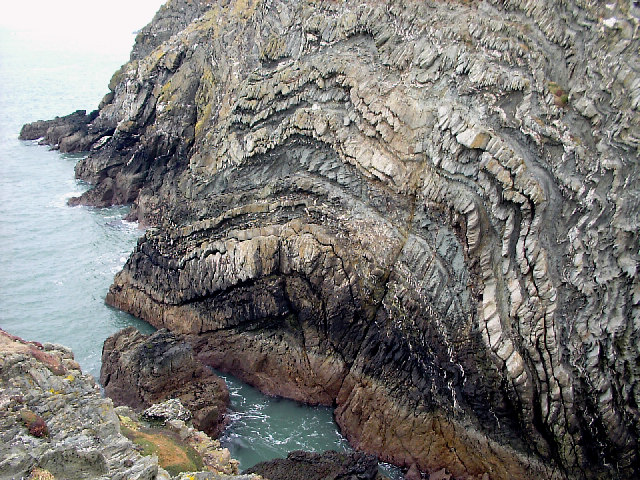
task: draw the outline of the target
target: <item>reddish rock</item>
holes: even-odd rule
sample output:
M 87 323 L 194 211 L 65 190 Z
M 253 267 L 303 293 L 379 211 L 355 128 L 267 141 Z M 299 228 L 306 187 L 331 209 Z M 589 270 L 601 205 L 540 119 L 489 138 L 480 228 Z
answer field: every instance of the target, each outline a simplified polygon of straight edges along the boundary
M 451 474 L 448 474 L 444 468 L 442 469 L 437 471 L 429 475 L 429 480 L 450 480 L 451 478 Z
M 136 409 L 143 409 L 170 398 L 178 398 L 191 411 L 195 427 L 213 436 L 219 436 L 224 426 L 225 413 L 229 403 L 228 390 L 224 381 L 196 360 L 192 347 L 174 334 L 165 330 L 160 330 L 149 336 L 145 336 L 131 326 L 113 335 L 106 340 L 103 347 L 101 372 L 100 379 L 105 389 L 105 393 L 118 405 L 126 405 Z
M 422 477 L 418 468 L 416 464 L 414 462 L 404 476 L 404 480 L 422 480 Z
M 27 428 L 30 434 L 36 437 L 44 437 L 49 435 L 49 431 L 47 426 L 43 418 L 32 411 L 28 409 L 22 409 L 20 412 L 20 418 L 23 423 Z

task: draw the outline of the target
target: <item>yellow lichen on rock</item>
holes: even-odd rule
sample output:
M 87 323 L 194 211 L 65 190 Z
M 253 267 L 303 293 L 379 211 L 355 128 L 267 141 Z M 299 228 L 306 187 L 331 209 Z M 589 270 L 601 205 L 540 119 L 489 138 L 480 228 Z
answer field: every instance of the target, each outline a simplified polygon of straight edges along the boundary
M 28 476 L 28 480 L 55 480 L 55 476 L 52 474 L 47 470 L 36 467 L 32 471 L 29 477 Z

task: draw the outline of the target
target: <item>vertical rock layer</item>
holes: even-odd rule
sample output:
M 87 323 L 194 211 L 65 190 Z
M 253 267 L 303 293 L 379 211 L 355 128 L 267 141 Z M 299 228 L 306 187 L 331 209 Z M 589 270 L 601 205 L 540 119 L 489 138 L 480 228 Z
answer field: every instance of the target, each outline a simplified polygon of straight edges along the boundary
M 157 228 L 149 229 L 109 291 L 108 302 L 162 327 L 189 335 L 202 360 L 235 373 L 268 392 L 314 403 L 336 404 L 336 419 L 352 443 L 389 461 L 430 472 L 445 468 L 458 478 L 628 478 L 638 474 L 640 285 L 637 278 L 640 214 L 638 178 L 640 80 L 637 2 L 513 0 L 475 2 L 411 1 L 311 2 L 238 0 L 214 2 L 169 2 L 139 37 L 131 61 L 117 73 L 89 131 L 104 133 L 76 173 L 97 185 L 78 201 L 98 205 L 134 201 L 133 215 Z

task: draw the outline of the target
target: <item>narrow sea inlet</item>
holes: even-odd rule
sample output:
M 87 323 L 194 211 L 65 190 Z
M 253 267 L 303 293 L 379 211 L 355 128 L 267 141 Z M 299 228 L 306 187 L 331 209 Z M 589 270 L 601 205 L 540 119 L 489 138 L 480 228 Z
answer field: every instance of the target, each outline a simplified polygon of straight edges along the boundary
M 72 348 L 83 370 L 98 379 L 102 344 L 106 337 L 131 324 L 147 334 L 154 329 L 144 322 L 104 304 L 104 298 L 115 273 L 121 268 L 142 232 L 138 225 L 123 220 L 128 207 L 100 209 L 67 206 L 67 199 L 82 194 L 89 186 L 74 179 L 74 166 L 81 156 L 62 154 L 33 142 L 18 141 L 18 134 L 23 123 L 67 114 L 77 108 L 94 109 L 106 91 L 110 76 L 127 57 L 123 50 L 67 52 L 62 46 L 33 42 L 19 33 L 0 29 L 0 199 L 0 328 L 31 341 L 60 343 Z M 221 441 L 241 463 L 241 468 L 247 468 L 260 461 L 286 456 L 287 452 L 300 449 L 313 451 L 346 450 L 350 448 L 338 431 L 330 408 L 307 407 L 295 402 L 269 397 L 227 375 L 223 375 L 229 385 L 231 396 L 230 424 Z

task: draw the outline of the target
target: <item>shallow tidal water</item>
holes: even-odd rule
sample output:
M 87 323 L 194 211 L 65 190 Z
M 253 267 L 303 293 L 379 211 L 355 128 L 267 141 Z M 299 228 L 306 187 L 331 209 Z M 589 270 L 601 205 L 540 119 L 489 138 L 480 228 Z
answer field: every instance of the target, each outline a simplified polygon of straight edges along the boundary
M 98 378 L 102 345 L 106 337 L 131 324 L 145 333 L 153 332 L 153 327 L 125 313 L 106 306 L 104 298 L 115 273 L 120 269 L 142 233 L 137 224 L 124 221 L 128 207 L 101 208 L 67 207 L 67 200 L 82 193 L 88 186 L 74 179 L 74 167 L 81 155 L 65 155 L 33 142 L 18 141 L 19 130 L 24 123 L 70 113 L 76 109 L 94 110 L 107 90 L 106 86 L 112 74 L 127 58 L 133 35 L 123 43 L 97 42 L 95 48 L 85 43 L 82 49 L 69 51 L 68 45 L 33 37 L 0 25 L 0 328 L 28 340 L 59 343 L 72 348 L 83 370 Z M 351 449 L 338 431 L 330 408 L 304 406 L 295 402 L 266 396 L 229 375 L 223 375 L 229 386 L 231 395 L 230 425 L 220 440 L 241 463 L 241 468 L 247 468 L 260 461 L 286 456 L 289 451 L 301 449 L 315 451 Z M 401 478 L 399 470 L 385 468 L 385 472 L 394 478 Z

